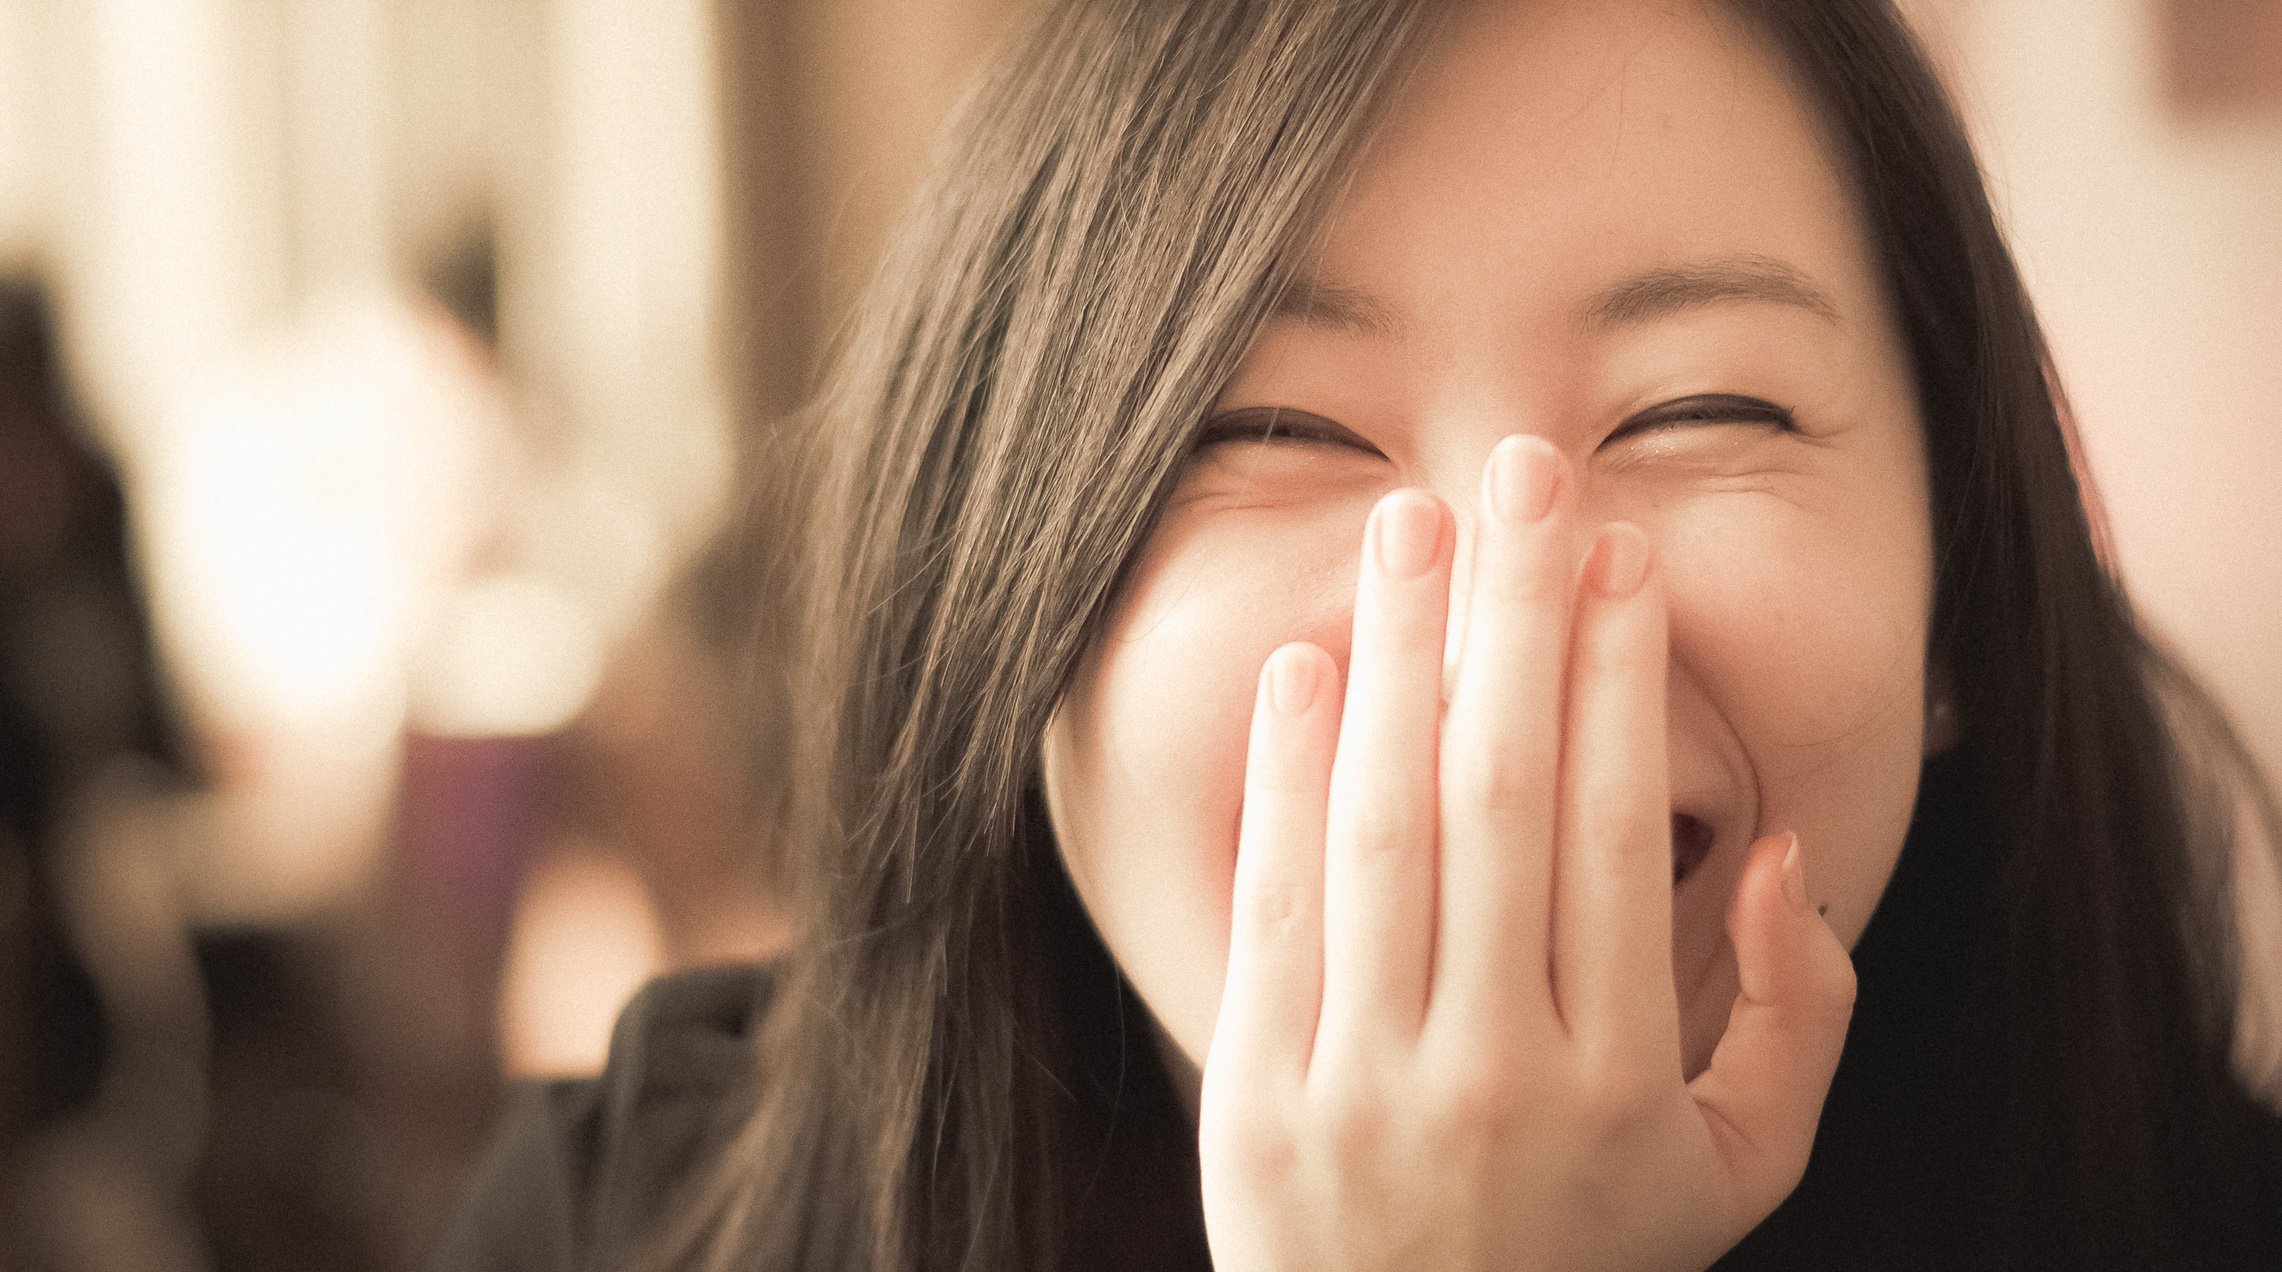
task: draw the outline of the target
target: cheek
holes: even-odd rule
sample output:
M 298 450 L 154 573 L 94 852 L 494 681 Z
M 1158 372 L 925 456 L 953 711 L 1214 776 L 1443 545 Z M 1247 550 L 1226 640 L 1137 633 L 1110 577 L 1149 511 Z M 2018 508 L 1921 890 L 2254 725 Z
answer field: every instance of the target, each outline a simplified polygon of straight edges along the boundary
M 1720 756 L 1749 799 L 1751 836 L 1797 831 L 1810 896 L 1849 945 L 1858 938 L 1893 871 L 1910 818 L 1920 767 L 1925 631 L 1930 602 L 1930 552 L 1921 536 L 1922 517 L 1908 501 L 1858 504 L 1847 518 L 1828 518 L 1770 498 L 1744 497 L 1694 504 L 1658 525 L 1659 547 L 1672 618 L 1674 728 L 1700 736 L 1673 738 L 1673 746 Z M 1688 1073 L 1702 1070 L 1726 1025 L 1737 984 L 1724 926 L 1737 857 L 1726 871 L 1676 895 L 1674 960 Z
M 1673 599 L 1675 675 L 1700 686 L 1749 770 L 1758 805 L 1758 833 L 1798 830 L 1811 881 L 1839 926 L 1866 921 L 1906 831 L 1922 760 L 1924 655 L 1931 596 L 1930 553 L 1922 515 L 1913 504 L 1890 493 L 1882 500 L 1856 503 L 1844 518 L 1823 517 L 1769 501 L 1757 516 L 1740 513 L 1672 534 L 1666 547 Z
M 1354 566 L 1343 536 L 1266 536 L 1230 552 L 1231 544 L 1187 539 L 1172 527 L 1142 562 L 1051 726 L 1045 750 L 1046 789 L 1058 844 L 1074 885 L 1106 945 L 1158 1019 L 1191 1057 L 1201 1057 L 1215 1017 L 1225 968 L 1228 905 L 1242 795 L 1245 751 L 1259 670 L 1273 649 L 1292 640 L 1313 640 L 1344 661 Z

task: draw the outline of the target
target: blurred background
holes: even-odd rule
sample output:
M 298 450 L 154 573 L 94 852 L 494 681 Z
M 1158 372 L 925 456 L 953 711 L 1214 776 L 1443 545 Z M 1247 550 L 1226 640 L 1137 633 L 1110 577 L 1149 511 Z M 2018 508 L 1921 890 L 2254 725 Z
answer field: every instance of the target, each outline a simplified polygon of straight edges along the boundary
M 765 695 L 747 692 L 770 629 L 739 593 L 771 553 L 765 509 L 729 536 L 738 446 L 800 400 L 967 73 L 1026 0 L 0 0 L 0 1269 L 411 1269 L 444 1223 L 504 1081 L 597 1068 L 613 1014 L 640 981 L 667 968 L 766 955 L 784 931 L 763 885 L 774 748 Z M 2270 769 L 2282 760 L 2282 178 L 2282 0 L 1916 0 L 1911 5 L 1965 103 L 2074 399 L 2119 567 L 2156 624 L 2228 701 Z M 2282 886 L 2263 857 L 2251 899 L 2255 965 L 2282 969 Z

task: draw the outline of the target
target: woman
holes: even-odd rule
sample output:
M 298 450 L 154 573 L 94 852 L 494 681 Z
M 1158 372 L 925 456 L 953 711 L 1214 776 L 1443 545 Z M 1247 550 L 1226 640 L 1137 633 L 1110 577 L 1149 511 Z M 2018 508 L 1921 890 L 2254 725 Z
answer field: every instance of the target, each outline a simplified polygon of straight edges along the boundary
M 2282 1246 L 2282 1133 L 2228 1070 L 2236 998 L 2217 811 L 2260 791 L 2212 711 L 2146 644 L 2091 548 L 2037 331 L 1953 117 L 1893 13 L 1875 1 L 1522 4 L 1093 2 L 1057 5 L 980 96 L 813 417 L 831 456 L 801 479 L 817 551 L 792 844 L 807 939 L 769 972 L 681 984 L 635 1008 L 602 1084 L 563 1090 L 509 1140 L 484 1192 L 562 1267 L 638 1261 L 749 1268 L 2271 1266 Z M 517 1226 L 477 1219 L 463 1251 Z

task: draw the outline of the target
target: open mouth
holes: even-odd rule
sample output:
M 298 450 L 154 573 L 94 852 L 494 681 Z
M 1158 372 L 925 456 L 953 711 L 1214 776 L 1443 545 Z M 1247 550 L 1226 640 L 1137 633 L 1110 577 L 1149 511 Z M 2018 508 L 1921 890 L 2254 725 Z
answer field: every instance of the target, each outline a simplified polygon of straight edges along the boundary
M 1678 885 L 1697 869 L 1710 854 L 1714 840 L 1714 830 L 1710 823 L 1691 814 L 1675 811 L 1671 817 L 1671 837 L 1674 886 Z

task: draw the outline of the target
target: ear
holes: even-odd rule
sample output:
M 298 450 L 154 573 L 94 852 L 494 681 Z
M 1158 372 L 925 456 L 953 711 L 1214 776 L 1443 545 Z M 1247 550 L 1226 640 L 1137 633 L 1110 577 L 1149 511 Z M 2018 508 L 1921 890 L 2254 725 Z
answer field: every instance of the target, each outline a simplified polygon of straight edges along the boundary
M 1953 678 L 1945 664 L 1937 661 L 1929 664 L 1925 687 L 1925 717 L 1923 741 L 1923 756 L 1928 759 L 1943 755 L 1956 746 L 1962 732 Z

